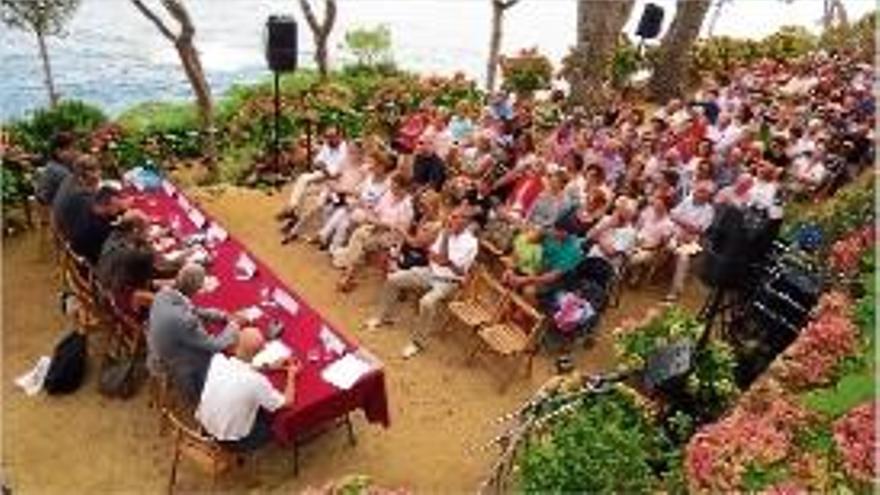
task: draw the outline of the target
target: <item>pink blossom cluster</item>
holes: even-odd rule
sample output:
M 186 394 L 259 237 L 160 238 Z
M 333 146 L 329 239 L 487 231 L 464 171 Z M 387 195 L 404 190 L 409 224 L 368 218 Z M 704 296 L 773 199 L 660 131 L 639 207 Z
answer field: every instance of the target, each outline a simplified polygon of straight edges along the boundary
M 797 387 L 811 386 L 825 383 L 841 359 L 854 353 L 858 346 L 858 329 L 848 316 L 850 303 L 838 293 L 833 292 L 821 298 L 818 316 L 806 326 L 798 337 L 781 357 L 781 374 L 784 381 L 790 385 Z
M 831 248 L 829 259 L 829 263 L 832 269 L 837 272 L 846 275 L 852 275 L 859 267 L 859 261 L 866 250 L 875 245 L 875 232 L 874 225 L 871 224 L 850 234 L 834 243 Z
M 716 423 L 705 426 L 694 435 L 686 448 L 685 457 L 685 466 L 692 492 L 728 492 L 741 490 L 740 482 L 748 464 L 755 463 L 765 465 L 782 460 L 789 455 L 795 430 L 807 420 L 807 413 L 794 403 L 782 398 L 774 398 L 757 410 L 739 406 L 726 418 Z
M 845 472 L 854 479 L 867 482 L 878 479 L 878 467 L 875 462 L 875 458 L 878 453 L 875 428 L 877 402 L 869 402 L 855 408 L 834 423 L 833 428 L 834 437 L 837 448 L 843 459 Z

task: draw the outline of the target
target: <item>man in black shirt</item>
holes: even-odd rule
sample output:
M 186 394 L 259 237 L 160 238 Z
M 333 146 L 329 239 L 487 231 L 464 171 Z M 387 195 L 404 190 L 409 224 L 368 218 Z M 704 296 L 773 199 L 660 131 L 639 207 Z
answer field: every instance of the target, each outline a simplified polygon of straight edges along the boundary
M 441 191 L 447 177 L 446 169 L 444 161 L 439 157 L 434 148 L 433 140 L 423 135 L 418 138 L 415 153 L 415 157 L 413 165 L 413 183 L 420 189 L 430 187 L 437 191 Z
M 76 152 L 75 145 L 75 137 L 72 133 L 62 132 L 54 137 L 52 154 L 45 167 L 41 169 L 35 184 L 35 196 L 43 205 L 52 205 L 55 196 L 62 183 L 71 175 L 70 164 L 74 161 Z
M 99 189 L 94 195 L 87 196 L 82 204 L 82 208 L 71 230 L 69 240 L 71 248 L 75 253 L 87 259 L 90 264 L 96 265 L 101 253 L 104 243 L 110 235 L 113 229 L 113 222 L 123 212 L 124 208 L 118 191 L 107 187 Z

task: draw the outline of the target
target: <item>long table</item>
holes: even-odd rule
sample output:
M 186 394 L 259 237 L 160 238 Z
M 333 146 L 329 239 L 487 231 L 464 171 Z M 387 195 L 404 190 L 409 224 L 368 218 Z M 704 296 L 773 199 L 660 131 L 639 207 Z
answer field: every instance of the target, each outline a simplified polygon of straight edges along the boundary
M 220 282 L 214 291 L 198 293 L 193 299 L 197 305 L 236 312 L 248 307 L 259 307 L 263 314 L 252 323 L 266 332 L 273 322 L 279 322 L 285 326 L 280 338 L 302 362 L 302 368 L 297 379 L 297 392 L 294 406 L 282 409 L 274 414 L 273 429 L 277 441 L 288 444 L 300 432 L 306 432 L 358 409 L 363 410 L 368 422 L 390 425 L 383 364 L 342 330 L 335 328 L 293 290 L 282 282 L 269 267 L 257 259 L 231 234 L 223 241 L 208 246 L 212 260 L 208 265 L 208 273 Z M 133 205 L 150 216 L 171 227 L 178 239 L 209 230 L 211 225 L 222 227 L 205 213 L 181 191 L 166 181 L 161 189 L 149 191 L 132 191 Z M 322 377 L 322 370 L 349 352 L 370 366 L 369 370 L 347 389 L 334 386 Z M 236 271 L 242 252 L 257 268 L 252 278 L 243 281 L 240 268 Z M 284 390 L 286 372 L 283 370 L 265 372 L 277 389 Z M 323 343 L 328 335 L 335 336 L 345 349 L 342 353 L 331 351 Z M 278 294 L 286 304 L 277 304 Z

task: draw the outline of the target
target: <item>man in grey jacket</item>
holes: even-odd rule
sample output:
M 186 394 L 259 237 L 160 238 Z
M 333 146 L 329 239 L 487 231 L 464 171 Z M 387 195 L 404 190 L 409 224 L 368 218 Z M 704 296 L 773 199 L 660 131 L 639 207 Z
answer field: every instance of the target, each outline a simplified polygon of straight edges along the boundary
M 168 373 L 176 389 L 181 392 L 185 399 L 194 403 L 198 402 L 211 358 L 214 353 L 223 351 L 236 343 L 238 338 L 238 323 L 221 311 L 195 307 L 189 299 L 201 289 L 205 278 L 204 268 L 196 264 L 188 264 L 179 271 L 174 286 L 164 288 L 157 293 L 150 309 L 147 340 L 148 348 L 148 367 L 153 374 Z M 215 321 L 226 322 L 226 327 L 218 335 L 210 335 L 203 326 L 203 321 Z

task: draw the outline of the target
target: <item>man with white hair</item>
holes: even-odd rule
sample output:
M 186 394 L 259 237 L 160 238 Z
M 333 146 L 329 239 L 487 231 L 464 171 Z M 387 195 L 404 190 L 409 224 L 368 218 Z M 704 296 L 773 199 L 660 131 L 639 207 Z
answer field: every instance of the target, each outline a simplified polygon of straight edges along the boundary
M 238 323 L 221 311 L 196 308 L 190 299 L 202 288 L 205 277 L 204 268 L 197 264 L 186 264 L 178 273 L 174 286 L 164 288 L 157 293 L 150 309 L 147 338 L 148 352 L 147 364 L 152 373 L 168 373 L 174 385 L 186 399 L 194 402 L 198 400 L 210 360 L 214 353 L 221 351 L 236 343 L 238 335 Z M 226 322 L 226 327 L 218 335 L 210 335 L 203 326 L 203 320 Z

